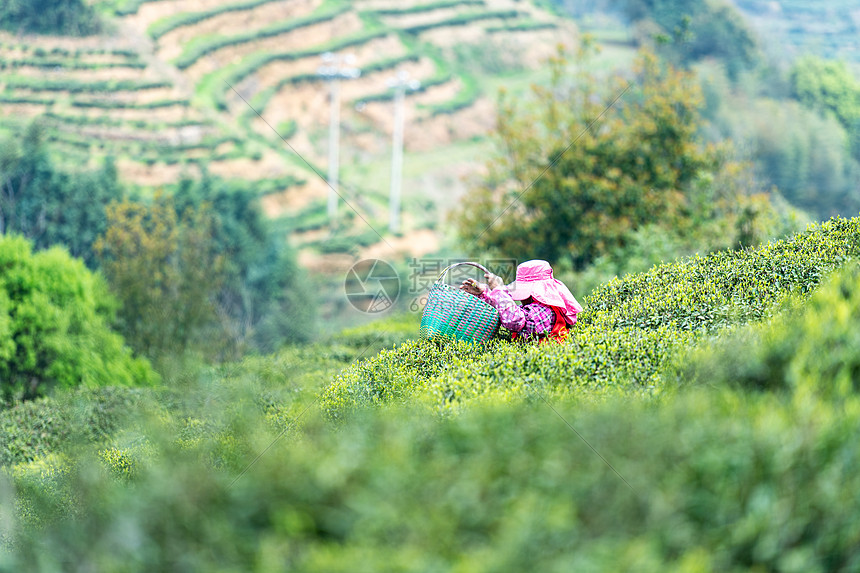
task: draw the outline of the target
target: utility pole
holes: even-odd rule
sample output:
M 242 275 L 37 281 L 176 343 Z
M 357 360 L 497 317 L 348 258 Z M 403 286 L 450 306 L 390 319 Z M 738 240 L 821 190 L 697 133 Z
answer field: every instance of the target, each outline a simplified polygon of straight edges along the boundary
M 330 90 L 329 156 L 328 161 L 328 176 L 329 190 L 327 212 L 329 223 L 332 229 L 335 227 L 337 215 L 338 201 L 339 152 L 340 110 L 340 100 L 339 79 L 354 79 L 360 76 L 360 69 L 353 66 L 355 59 L 353 54 L 341 55 L 327 52 L 322 55 L 323 65 L 318 68 L 317 73 L 329 82 Z
M 396 76 L 388 80 L 388 86 L 395 89 L 395 109 L 392 148 L 392 158 L 389 215 L 389 229 L 391 233 L 398 233 L 400 229 L 400 208 L 402 175 L 404 127 L 405 120 L 404 99 L 406 90 L 414 91 L 420 87 L 420 82 L 416 80 L 410 80 L 408 72 L 401 70 Z

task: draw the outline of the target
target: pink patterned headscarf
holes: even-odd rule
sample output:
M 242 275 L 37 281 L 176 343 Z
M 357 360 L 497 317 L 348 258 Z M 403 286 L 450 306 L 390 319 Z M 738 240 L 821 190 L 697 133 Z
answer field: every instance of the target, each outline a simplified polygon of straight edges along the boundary
M 582 307 L 563 283 L 553 277 L 553 272 L 549 262 L 542 260 L 531 260 L 518 265 L 516 273 L 516 280 L 506 287 L 512 298 L 519 301 L 524 300 L 530 297 L 543 304 L 556 307 L 563 311 L 566 322 L 571 325 L 576 322 L 576 315 L 582 311 Z

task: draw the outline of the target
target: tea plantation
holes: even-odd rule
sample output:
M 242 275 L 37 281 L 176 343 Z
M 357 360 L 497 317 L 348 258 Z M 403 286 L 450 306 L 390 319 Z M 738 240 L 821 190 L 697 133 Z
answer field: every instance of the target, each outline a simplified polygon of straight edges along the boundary
M 419 401 L 438 411 L 455 411 L 474 400 L 510 401 L 545 396 L 555 399 L 600 400 L 609 395 L 657 396 L 680 383 L 667 375 L 665 369 L 675 355 L 698 344 L 708 345 L 737 326 L 769 319 L 791 304 L 797 305 L 832 271 L 860 253 L 860 219 L 833 219 L 790 239 L 772 242 L 754 250 L 721 252 L 658 266 L 647 272 L 617 279 L 594 291 L 584 302 L 584 307 L 570 344 L 522 347 L 502 341 L 486 348 L 418 341 L 412 341 L 347 368 L 327 390 L 321 405 L 332 419 L 339 419 L 357 406 Z
M 417 332 L 416 317 L 399 317 L 342 333 L 323 345 L 287 348 L 275 355 L 214 368 L 179 365 L 161 388 L 78 390 L 0 412 L 4 430 L 25 419 L 34 433 L 2 434 L 4 472 L 0 481 L 0 571 L 154 570 L 275 571 L 573 571 L 857 571 L 860 567 L 860 448 L 855 437 L 860 411 L 860 219 L 833 219 L 792 238 L 742 252 L 722 252 L 669 263 L 608 283 L 588 296 L 571 342 L 555 346 L 521 346 L 500 339 L 486 348 L 406 340 Z

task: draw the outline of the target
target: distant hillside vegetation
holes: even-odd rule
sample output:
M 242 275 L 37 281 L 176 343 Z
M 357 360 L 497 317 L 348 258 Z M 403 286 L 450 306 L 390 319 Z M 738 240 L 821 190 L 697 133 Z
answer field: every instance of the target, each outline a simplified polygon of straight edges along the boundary
M 93 9 L 81 0 L 0 0 L 0 28 L 13 32 L 19 33 L 24 32 L 28 33 L 82 36 L 93 34 L 99 31 L 101 27 L 99 19 Z

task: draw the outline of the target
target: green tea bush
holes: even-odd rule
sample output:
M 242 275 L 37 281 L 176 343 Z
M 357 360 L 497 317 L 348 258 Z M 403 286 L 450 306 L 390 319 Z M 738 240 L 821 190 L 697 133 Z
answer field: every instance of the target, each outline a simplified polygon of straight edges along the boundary
M 81 509 L 77 503 L 70 479 L 69 462 L 64 456 L 50 455 L 30 462 L 19 463 L 10 469 L 4 468 L 0 471 L 0 480 L 8 476 L 14 484 L 17 493 L 15 504 L 17 521 L 25 527 L 35 529 L 46 527 L 67 518 Z M 7 535 L 7 543 L 15 543 L 14 535 Z
M 114 80 L 83 82 L 62 79 L 58 80 L 50 80 L 26 77 L 13 76 L 6 79 L 6 89 L 26 89 L 36 91 L 63 91 L 73 94 L 112 91 L 135 91 L 160 88 L 168 88 L 172 85 L 169 81 L 157 80 L 138 81 L 134 80 Z
M 43 105 L 49 108 L 55 104 L 56 100 L 52 98 L 45 98 L 29 95 L 25 96 L 0 94 L 0 103 L 13 104 L 24 104 Z
M 396 16 L 414 14 L 452 8 L 458 8 L 464 6 L 485 6 L 485 0 L 467 0 L 457 1 L 444 0 L 440 1 L 404 7 L 405 8 L 379 8 L 371 11 L 372 13 L 385 16 Z
M 501 341 L 482 347 L 471 348 L 423 341 L 411 341 L 352 366 L 337 377 L 321 398 L 321 407 L 332 419 L 342 419 L 353 408 L 391 402 L 420 402 L 441 413 L 458 411 L 475 400 L 512 401 L 547 395 L 554 398 L 600 400 L 612 395 L 658 396 L 666 391 L 664 369 L 679 352 L 724 329 L 773 317 L 790 302 L 792 294 L 807 296 L 827 274 L 860 254 L 860 217 L 849 220 L 836 218 L 809 228 L 805 233 L 752 250 L 720 252 L 657 266 L 650 271 L 614 280 L 585 298 L 583 310 L 567 344 L 522 345 Z
M 63 70 L 90 70 L 124 68 L 137 69 L 141 70 L 146 68 L 147 64 L 143 61 L 137 60 L 126 62 L 84 62 L 73 60 L 25 59 L 20 59 L 8 63 L 8 66 L 14 69 L 21 67 L 32 67 L 42 69 L 54 69 L 59 68 Z
M 0 410 L 0 466 L 9 466 L 32 461 L 51 455 L 58 454 L 78 442 L 87 443 L 99 443 L 105 441 L 121 428 L 129 415 L 137 411 L 152 394 L 150 389 L 114 387 L 94 389 L 79 389 L 53 397 L 47 397 L 19 404 Z
M 520 22 L 498 26 L 490 26 L 485 29 L 488 33 L 509 32 L 534 31 L 551 29 L 555 29 L 559 26 L 552 22 L 545 22 L 530 20 L 526 20 Z
M 94 100 L 89 101 L 77 100 L 72 101 L 70 105 L 73 107 L 88 108 L 111 109 L 155 109 L 177 105 L 187 107 L 191 104 L 187 99 L 168 99 L 151 102 L 141 103 L 114 101 Z
M 797 301 L 789 311 L 770 322 L 749 327 L 734 335 L 718 339 L 712 348 L 692 353 L 678 375 L 692 383 L 731 386 L 747 390 L 789 392 L 803 402 L 813 395 L 834 400 L 842 400 L 860 391 L 860 267 L 857 262 L 850 262 L 807 299 Z
M 795 292 L 805 294 L 817 287 L 821 279 L 848 260 L 860 256 L 860 218 L 847 219 L 834 218 L 819 225 L 810 225 L 806 232 L 784 240 L 770 242 L 758 248 L 740 251 L 723 251 L 657 266 L 648 272 L 636 274 L 612 281 L 592 294 L 588 299 L 585 312 L 580 316 L 582 326 L 652 328 L 662 325 L 685 331 L 712 331 L 735 324 L 770 317 L 777 308 L 776 303 Z
M 133 357 L 120 336 L 109 328 L 114 318 L 115 303 L 102 278 L 88 270 L 81 260 L 71 258 L 65 250 L 55 247 L 34 254 L 30 243 L 21 237 L 3 236 L 0 240 L 0 366 L 0 389 L 5 399 L 34 398 L 48 392 L 53 388 L 83 386 L 91 388 L 112 385 L 142 385 L 154 383 L 157 378 L 146 360 Z
M 479 21 L 491 19 L 501 19 L 506 20 L 519 18 L 525 14 L 515 10 L 497 10 L 493 11 L 482 11 L 457 15 L 446 20 L 412 26 L 402 29 L 406 34 L 417 35 L 432 29 L 443 27 L 465 26 Z

